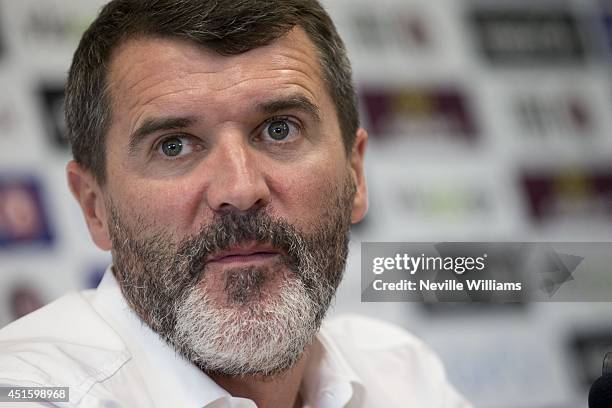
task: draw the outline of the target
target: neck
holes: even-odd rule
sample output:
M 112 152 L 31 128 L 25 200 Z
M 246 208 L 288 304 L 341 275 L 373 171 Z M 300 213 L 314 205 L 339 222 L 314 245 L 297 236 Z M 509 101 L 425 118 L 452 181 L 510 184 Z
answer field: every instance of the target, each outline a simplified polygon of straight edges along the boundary
M 300 387 L 307 364 L 308 347 L 298 362 L 291 368 L 287 371 L 274 377 L 265 377 L 257 375 L 252 375 L 235 377 L 223 376 L 212 374 L 208 374 L 216 383 L 230 393 L 233 397 L 239 397 L 253 400 L 258 408 L 271 408 L 275 407 L 284 408 L 302 407 L 302 401 L 299 394 Z

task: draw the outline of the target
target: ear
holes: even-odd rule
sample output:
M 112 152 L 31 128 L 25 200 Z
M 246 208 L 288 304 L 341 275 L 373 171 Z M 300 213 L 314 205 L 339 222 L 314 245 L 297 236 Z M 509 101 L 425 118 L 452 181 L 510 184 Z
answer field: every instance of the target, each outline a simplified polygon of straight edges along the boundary
M 351 217 L 351 222 L 356 223 L 362 220 L 366 213 L 368 208 L 368 198 L 365 174 L 364 162 L 368 136 L 367 132 L 363 128 L 359 128 L 356 134 L 356 137 L 351 154 L 350 163 L 356 189 L 356 193 L 353 202 Z
M 68 184 L 71 191 L 81 208 L 91 236 L 95 244 L 101 249 L 107 251 L 112 248 L 107 221 L 107 213 L 104 199 L 101 188 L 91 173 L 75 161 L 70 161 L 66 168 Z

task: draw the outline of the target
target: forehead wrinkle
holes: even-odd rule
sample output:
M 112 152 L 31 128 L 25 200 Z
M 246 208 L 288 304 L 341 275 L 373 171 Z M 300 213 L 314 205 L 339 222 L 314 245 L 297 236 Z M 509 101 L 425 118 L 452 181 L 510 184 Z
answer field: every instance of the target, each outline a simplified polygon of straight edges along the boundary
M 110 58 L 110 63 L 111 71 L 117 72 L 119 75 L 117 79 L 121 81 L 131 72 L 145 64 L 156 64 L 163 63 L 164 68 L 168 68 L 168 61 L 176 61 L 181 58 L 184 60 L 194 60 L 193 51 L 186 47 L 175 46 L 182 44 L 194 46 L 191 42 L 177 38 L 166 38 L 146 35 L 128 40 L 119 45 Z M 119 65 L 118 69 L 111 69 L 118 64 L 117 60 L 125 59 L 124 53 L 130 58 L 140 57 L 131 64 L 125 66 L 125 69 L 121 69 L 124 65 Z M 205 53 L 207 50 L 203 47 L 198 50 L 198 54 Z
M 130 126 L 130 131 L 133 131 L 138 121 L 138 120 L 147 109 L 155 105 L 154 101 L 160 98 L 168 97 L 170 95 L 192 91 L 196 89 L 195 87 L 186 87 L 184 86 L 180 89 L 172 89 L 160 94 L 148 94 L 147 91 L 152 88 L 156 89 L 160 83 L 166 82 L 170 80 L 166 80 L 161 82 L 154 82 L 140 90 L 129 88 L 121 90 L 116 89 L 111 92 L 111 98 L 117 102 L 116 105 L 120 105 L 123 104 L 123 111 L 127 113 L 127 120 L 131 122 L 130 115 L 135 111 L 141 111 L 141 112 Z M 121 97 L 121 93 L 129 95 L 127 97 Z M 143 81 L 139 79 L 138 83 L 142 83 Z M 146 78 L 150 77 L 152 75 L 148 75 Z
M 122 45 L 112 59 L 109 71 L 109 85 L 111 96 L 120 102 L 129 99 L 121 95 L 136 96 L 135 100 L 126 107 L 128 111 L 133 109 L 136 105 L 148 103 L 159 95 L 150 98 L 143 103 L 142 98 L 150 88 L 156 88 L 171 81 L 179 80 L 194 73 L 185 70 L 185 66 L 180 66 L 180 61 L 174 54 L 178 54 L 185 59 L 190 58 L 187 51 L 180 47 L 172 46 L 173 40 L 146 37 L 129 41 Z M 118 64 L 123 60 L 137 57 L 136 61 L 129 64 Z M 167 47 L 155 47 L 160 41 L 171 44 Z M 174 65 L 178 65 L 173 61 L 178 61 L 179 67 L 169 70 Z M 205 73 L 201 66 L 197 73 Z M 151 48 L 155 48 L 155 52 L 146 52 Z M 163 70 L 156 69 L 159 66 L 164 66 Z M 139 71 L 145 66 L 144 72 Z M 164 51 L 158 54 L 160 48 Z M 133 74 L 138 69 L 138 75 Z
M 148 113 L 149 113 L 147 108 L 154 106 L 153 101 L 158 98 L 167 96 L 182 91 L 177 91 L 173 92 L 169 92 L 165 94 L 156 96 L 151 99 L 141 106 L 134 105 L 131 109 L 128 110 L 128 118 L 129 114 L 132 110 L 139 110 L 140 112 L 138 113 L 129 127 L 129 134 L 132 134 L 141 122 L 143 117 Z
M 285 56 L 285 58 L 277 58 L 272 62 L 265 66 L 250 67 L 253 62 L 245 57 L 240 55 L 235 57 L 229 57 L 223 64 L 225 66 L 217 70 L 209 71 L 192 71 L 186 75 L 208 75 L 213 79 L 207 83 L 212 83 L 209 89 L 213 91 L 223 91 L 233 87 L 237 87 L 252 80 L 277 80 L 275 79 L 286 80 L 290 79 L 299 75 L 310 81 L 314 82 L 321 77 L 317 66 L 313 67 L 304 57 L 303 63 L 299 58 L 295 58 L 291 56 Z M 216 88 L 213 84 L 219 84 Z
M 316 100 L 315 94 L 313 93 L 314 87 L 308 83 L 313 81 L 306 75 L 295 75 L 294 73 L 288 74 L 286 69 L 278 69 L 274 71 L 282 72 L 284 77 L 282 83 L 274 83 L 274 89 L 270 89 L 269 93 L 275 92 L 279 89 L 296 87 L 305 92 L 314 100 Z M 210 89 L 215 92 L 222 92 L 230 90 L 235 90 L 236 93 L 240 93 L 243 87 L 249 91 L 248 84 L 254 81 L 277 80 L 282 75 L 275 75 L 267 73 L 262 73 L 259 75 L 242 79 L 235 82 L 227 83 L 227 80 L 223 82 L 219 81 L 220 85 Z M 252 92 L 260 93 L 260 89 L 257 89 Z
M 182 94 L 183 96 L 186 92 L 190 94 L 194 91 L 198 91 L 198 88 L 192 87 L 183 87 L 185 88 L 169 90 L 167 92 L 161 93 L 154 95 L 146 95 L 142 92 L 140 95 L 134 102 L 130 108 L 129 106 L 128 112 L 134 109 L 151 107 L 159 104 L 162 102 L 155 102 L 161 98 L 171 99 L 167 97 L 177 94 Z M 181 100 L 185 100 L 185 98 L 181 98 Z
M 317 52 L 309 46 L 308 50 L 303 50 L 295 48 L 284 50 L 278 53 L 277 61 L 283 63 L 288 63 L 293 61 L 298 63 L 291 67 L 295 68 L 301 65 L 308 66 L 315 74 L 319 75 L 321 70 L 320 59 Z
M 280 53 L 269 66 L 263 67 L 258 66 L 256 69 L 249 69 L 249 65 L 243 64 L 239 61 L 233 62 L 234 65 L 228 68 L 217 72 L 211 73 L 212 77 L 219 75 L 221 80 L 211 82 L 214 84 L 219 84 L 219 86 L 209 88 L 214 91 L 223 91 L 243 85 L 250 81 L 265 80 L 280 80 L 273 85 L 277 88 L 288 87 L 288 85 L 294 85 L 305 91 L 316 101 L 316 97 L 314 92 L 319 86 L 325 91 L 326 84 L 321 73 L 321 69 L 317 58 L 313 61 L 307 53 L 296 50 L 295 55 L 290 55 L 290 53 Z M 226 75 L 229 70 L 236 71 Z
M 152 89 L 156 90 L 159 88 L 163 88 L 165 84 L 185 76 L 186 75 L 176 75 L 169 78 L 162 79 L 156 78 L 156 72 L 150 73 L 152 74 L 145 75 L 133 84 L 123 88 L 123 93 L 132 97 L 130 98 L 120 98 L 124 101 L 133 101 L 126 107 L 128 111 L 139 105 L 145 106 L 154 100 L 161 97 L 180 92 L 196 90 L 196 87 L 187 87 L 183 83 L 181 89 L 174 89 L 170 86 L 168 91 L 162 94 L 152 95 L 148 95 L 148 91 Z M 148 84 L 143 84 L 146 80 L 150 80 Z M 117 94 L 121 94 L 121 92 L 117 92 Z
M 198 81 L 196 76 L 191 82 L 195 84 L 191 86 L 183 86 L 179 89 L 174 89 L 164 93 L 150 96 L 146 99 L 147 90 L 151 88 L 157 89 L 160 84 L 173 81 L 174 78 L 160 82 L 156 82 L 145 88 L 142 91 L 130 90 L 130 94 L 138 96 L 133 103 L 128 106 L 128 111 L 141 107 L 145 108 L 153 104 L 154 101 L 176 94 L 191 94 L 198 98 L 200 92 L 208 90 L 215 92 L 222 92 L 233 88 L 239 92 L 241 85 L 245 85 L 252 81 L 269 80 L 275 80 L 281 77 L 286 77 L 281 84 L 275 84 L 276 89 L 285 88 L 297 87 L 314 101 L 318 100 L 313 92 L 315 83 L 309 73 L 296 67 L 295 69 L 279 68 L 275 68 L 268 71 L 254 71 L 251 76 L 233 82 L 231 78 L 222 81 L 208 80 Z M 209 84 L 207 89 L 195 85 L 199 83 L 205 83 Z M 202 75 L 218 75 L 205 72 Z M 192 75 L 200 75 L 200 72 L 193 72 Z M 215 88 L 216 82 L 222 85 Z M 277 72 L 280 74 L 273 74 Z M 224 73 L 217 73 L 220 75 Z
M 181 65 L 181 60 L 190 59 L 210 53 L 218 57 L 214 52 L 185 41 L 188 48 L 176 46 L 177 41 L 173 39 L 146 38 L 127 42 L 113 60 L 116 69 L 111 70 L 116 100 L 119 104 L 123 102 L 127 112 L 142 111 L 137 115 L 137 121 L 158 99 L 185 92 L 201 97 L 199 93 L 206 90 L 197 83 L 205 83 L 210 91 L 222 92 L 235 87 L 237 93 L 243 85 L 251 81 L 282 78 L 282 80 L 274 84 L 275 90 L 284 89 L 291 91 L 303 93 L 317 103 L 319 99 L 316 94 L 320 91 L 327 92 L 327 85 L 323 79 L 321 62 L 314 46 L 304 33 L 291 32 L 271 46 L 273 57 L 264 65 L 251 66 L 250 52 L 216 60 L 212 64 L 204 63 L 192 68 L 189 64 Z M 167 82 L 170 87 L 180 85 L 182 89 L 173 89 L 159 95 L 147 95 L 148 90 L 164 87 Z M 118 59 L 132 58 L 133 54 L 142 64 L 135 63 L 118 65 Z M 146 70 L 130 84 L 134 71 L 145 66 Z M 194 77 L 180 83 L 172 84 L 189 75 Z M 148 52 L 151 48 L 162 49 L 162 53 Z M 165 68 L 160 71 L 155 68 L 161 64 Z M 201 81 L 197 79 L 201 74 L 206 77 Z M 168 70 L 173 64 L 179 68 Z M 276 53 L 274 48 L 281 48 Z M 127 87 L 120 86 L 127 82 Z M 217 84 L 223 85 L 218 87 L 213 87 Z M 136 121 L 131 127 L 136 127 Z M 120 69 L 123 65 L 128 68 Z
M 157 71 L 150 70 L 135 82 L 123 87 L 119 83 L 115 82 L 114 90 L 117 95 L 123 94 L 127 94 L 128 98 L 122 97 L 115 98 L 124 102 L 127 112 L 151 106 L 156 100 L 176 94 L 193 94 L 203 90 L 202 86 L 198 86 L 198 84 L 205 83 L 209 80 L 198 81 L 197 77 L 181 82 L 181 79 L 198 75 L 213 75 L 217 72 L 209 71 L 203 71 L 198 69 L 186 72 L 179 70 L 161 73 Z M 169 90 L 161 94 L 157 93 L 159 89 L 165 88 Z M 128 82 L 124 78 L 123 82 Z M 149 92 L 152 88 L 153 92 Z
M 139 37 L 128 41 L 120 46 L 111 60 L 110 78 L 113 85 L 128 82 L 126 78 L 136 69 L 145 66 L 151 67 L 160 63 L 166 70 L 169 64 L 179 66 L 171 72 L 166 71 L 164 76 L 174 79 L 194 74 L 209 74 L 213 75 L 222 74 L 229 78 L 242 75 L 246 72 L 240 60 L 249 59 L 251 52 L 267 47 L 282 48 L 274 56 L 266 70 L 275 71 L 286 71 L 290 70 L 301 72 L 307 76 L 314 74 L 316 79 L 322 79 L 320 58 L 315 47 L 301 28 L 295 28 L 272 45 L 256 48 L 247 52 L 205 64 L 190 72 L 185 72 L 185 66 L 180 63 L 181 59 L 191 61 L 195 58 L 210 55 L 218 57 L 217 53 L 204 47 L 186 40 L 165 38 L 152 36 Z M 132 89 L 149 79 L 155 84 L 161 83 L 155 77 L 160 71 L 153 69 L 143 76 L 138 77 L 135 83 L 127 84 L 126 89 Z M 136 63 L 118 65 L 118 59 L 124 59 L 127 52 L 130 58 L 137 58 Z M 302 69 L 301 65 L 307 66 L 312 72 Z M 280 69 L 273 66 L 279 64 L 284 66 Z M 211 64 L 216 68 L 205 69 Z M 185 45 L 183 48 L 176 43 Z M 153 48 L 155 52 L 148 52 Z M 122 65 L 127 68 L 121 69 Z

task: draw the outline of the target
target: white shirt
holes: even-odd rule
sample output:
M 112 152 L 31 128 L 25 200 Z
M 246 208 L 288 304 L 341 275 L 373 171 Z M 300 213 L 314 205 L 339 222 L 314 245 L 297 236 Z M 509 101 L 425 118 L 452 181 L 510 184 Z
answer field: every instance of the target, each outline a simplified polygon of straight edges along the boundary
M 192 408 L 256 408 L 252 400 L 233 397 L 199 369 L 178 355 L 129 308 L 109 267 L 98 289 L 67 295 L 0 330 L 0 385 L 69 387 L 70 403 L 56 403 L 58 407 L 105 408 L 169 407 Z M 398 407 L 461 408 L 469 406 L 447 381 L 440 361 L 422 342 L 399 328 L 375 320 L 354 316 L 348 316 L 326 321 L 317 336 L 301 386 L 301 394 L 306 408 L 340 408 Z M 37 405 L 20 403 L 20 407 Z

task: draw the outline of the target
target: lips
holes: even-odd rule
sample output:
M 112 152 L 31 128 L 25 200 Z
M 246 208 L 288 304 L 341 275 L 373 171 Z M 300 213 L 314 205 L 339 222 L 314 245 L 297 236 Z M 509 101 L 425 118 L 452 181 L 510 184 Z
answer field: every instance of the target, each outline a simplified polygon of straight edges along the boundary
M 207 259 L 206 263 L 210 263 L 214 262 L 219 263 L 244 262 L 253 262 L 263 260 L 274 257 L 281 254 L 280 251 L 271 245 L 263 244 L 252 244 L 250 245 L 235 246 L 225 250 L 217 252 Z

